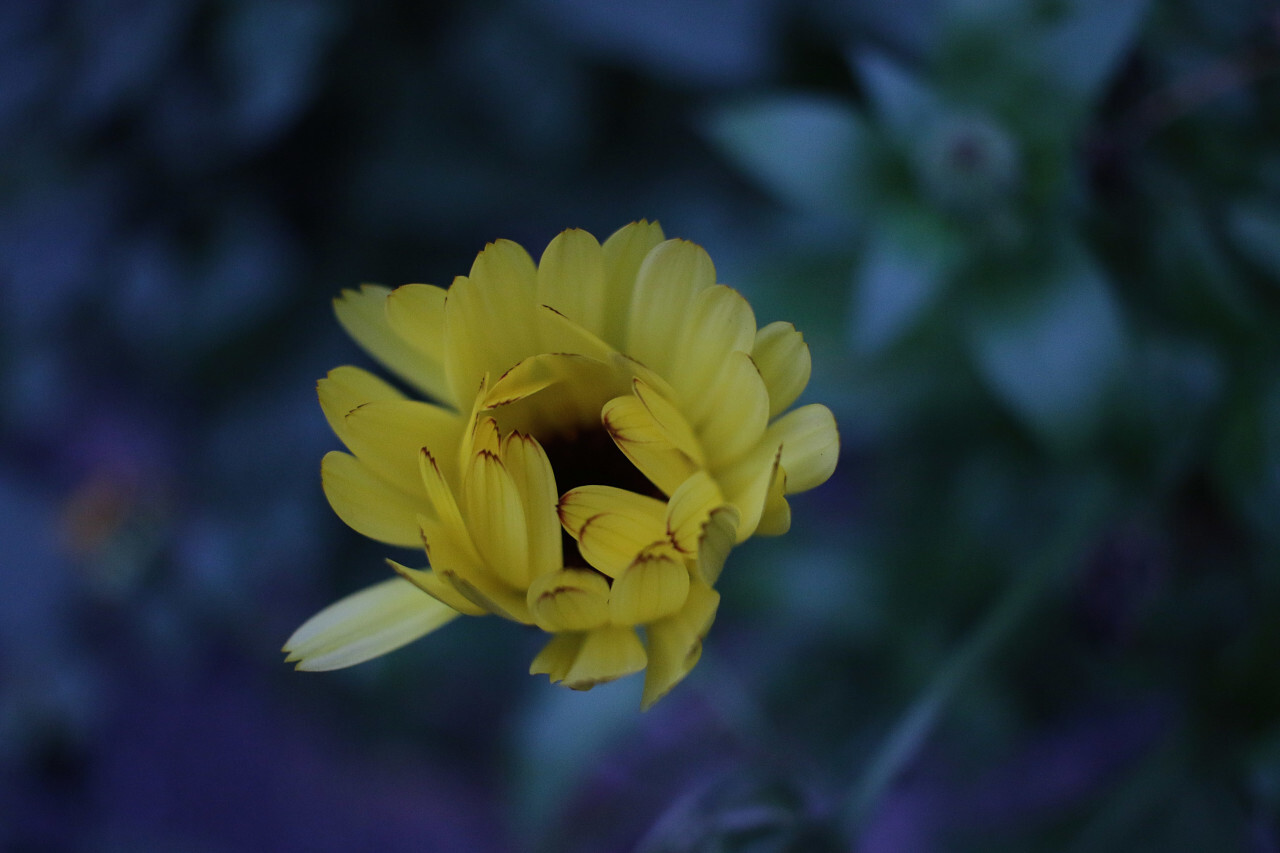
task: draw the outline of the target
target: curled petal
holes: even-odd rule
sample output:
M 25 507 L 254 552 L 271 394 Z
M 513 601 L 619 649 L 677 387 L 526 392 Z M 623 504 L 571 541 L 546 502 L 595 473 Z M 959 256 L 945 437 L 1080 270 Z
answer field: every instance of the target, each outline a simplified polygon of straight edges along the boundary
M 643 669 L 647 660 L 645 650 L 634 630 L 628 627 L 609 625 L 585 633 L 574 661 L 563 679 L 566 686 L 578 690 L 586 690 L 598 684 L 615 680 Z
M 839 437 L 834 417 L 828 407 L 818 404 L 809 404 L 786 414 L 768 428 L 767 443 L 782 445 L 781 464 L 787 473 L 786 494 L 792 494 L 809 490 L 825 482 L 834 472 L 839 454 Z
M 646 630 L 648 641 L 648 663 L 642 700 L 642 710 L 647 710 L 667 693 L 689 673 L 699 660 L 702 648 L 702 641 L 713 622 L 720 598 L 719 594 L 707 584 L 696 582 L 689 589 L 687 601 L 680 611 L 665 619 L 650 624 Z
M 609 622 L 609 603 L 610 587 L 604 577 L 595 571 L 576 569 L 564 569 L 540 577 L 531 584 L 528 593 L 528 603 L 536 625 L 548 632 L 581 631 L 599 627 Z
M 402 547 L 417 547 L 419 543 L 417 517 L 427 508 L 425 500 L 407 494 L 376 475 L 368 466 L 356 458 L 340 451 L 331 451 L 322 459 L 321 472 L 322 488 L 333 510 L 350 527 L 363 535 L 381 542 Z
M 769 418 L 775 418 L 792 404 L 808 384 L 811 372 L 811 356 L 802 334 L 790 323 L 778 321 L 770 324 L 757 332 L 752 355 L 768 390 L 770 407 Z
M 670 544 L 664 542 L 650 547 L 641 552 L 615 581 L 611 590 L 609 602 L 611 620 L 618 625 L 635 625 L 648 623 L 673 613 L 684 605 L 690 585 L 688 572 L 680 555 Z

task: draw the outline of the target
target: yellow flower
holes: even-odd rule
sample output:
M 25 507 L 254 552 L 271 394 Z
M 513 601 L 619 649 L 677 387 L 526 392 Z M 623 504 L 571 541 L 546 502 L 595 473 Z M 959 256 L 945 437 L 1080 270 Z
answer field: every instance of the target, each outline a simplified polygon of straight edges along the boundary
M 786 495 L 816 487 L 833 473 L 839 449 L 835 420 L 826 406 L 807 405 L 784 414 L 810 379 L 810 355 L 800 333 L 781 321 L 759 328 L 745 298 L 717 282 L 712 262 L 701 246 L 665 239 L 656 222 L 626 225 L 602 244 L 583 230 L 564 231 L 551 242 L 537 265 L 519 245 L 505 240 L 490 244 L 448 290 L 421 284 L 347 291 L 334 303 L 341 325 L 374 357 L 437 404 L 409 399 L 385 381 L 355 366 L 338 367 L 317 385 L 327 421 L 351 453 L 331 452 L 322 461 L 323 488 L 335 512 L 356 531 L 390 545 L 425 548 L 429 568 L 415 569 L 389 561 L 398 575 L 332 604 L 299 627 L 284 648 L 299 669 L 324 670 L 352 665 L 393 650 L 462 615 L 495 614 L 551 634 L 530 670 L 579 690 L 645 669 L 644 708 L 661 698 L 695 666 L 720 598 L 713 587 L 731 548 L 754 534 L 781 534 L 791 525 Z

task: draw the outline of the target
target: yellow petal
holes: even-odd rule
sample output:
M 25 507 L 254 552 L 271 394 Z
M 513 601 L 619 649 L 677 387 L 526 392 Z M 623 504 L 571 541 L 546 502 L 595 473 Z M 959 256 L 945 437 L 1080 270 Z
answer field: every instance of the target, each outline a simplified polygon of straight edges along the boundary
M 404 395 L 382 379 L 367 371 L 353 366 L 343 366 L 333 369 L 317 383 L 317 393 L 322 410 L 331 428 L 339 439 L 347 443 L 345 417 L 349 412 L 366 403 L 372 402 L 404 399 Z
M 768 389 L 770 405 L 769 418 L 774 418 L 792 404 L 808 384 L 811 372 L 811 356 L 802 334 L 790 323 L 778 321 L 765 326 L 756 335 L 752 356 Z
M 608 361 L 618 350 L 600 338 L 597 331 L 591 330 L 552 307 L 547 305 L 539 305 L 537 312 L 537 327 L 541 350 L 548 352 L 582 355 L 601 361 Z
M 738 539 L 739 513 L 735 507 L 727 505 L 712 510 L 704 526 L 698 545 L 698 557 L 696 568 L 698 575 L 706 585 L 714 585 L 720 575 L 728 555 Z
M 609 601 L 610 618 L 616 625 L 636 625 L 651 622 L 674 613 L 684 605 L 690 584 L 688 572 L 680 555 L 670 544 L 665 542 L 651 546 L 638 554 L 632 563 L 615 581 L 611 589 Z
M 706 471 L 700 471 L 687 479 L 672 495 L 667 508 L 666 530 L 677 548 L 687 554 L 696 554 L 702 529 L 712 510 L 723 504 L 723 495 L 713 478 Z
M 786 489 L 786 470 L 780 468 L 779 476 L 772 483 L 755 535 L 766 536 L 779 536 L 788 532 L 791 525 L 791 511 L 790 506 L 785 497 Z
M 394 650 L 445 624 L 457 616 L 457 612 L 429 596 L 402 578 L 394 577 L 348 596 L 318 612 L 295 631 L 284 646 L 290 662 L 297 661 L 297 669 L 312 671 L 332 670 L 357 664 Z
M 608 399 L 627 390 L 630 377 L 620 373 L 613 365 L 589 357 L 570 353 L 542 353 L 525 359 L 498 379 L 485 396 L 484 406 L 509 427 L 531 432 L 541 429 L 561 431 L 598 426 L 602 406 Z
M 637 274 L 635 289 L 632 296 L 628 343 L 624 350 L 650 367 L 665 375 L 672 375 L 679 366 L 675 361 L 678 338 L 691 303 L 698 292 L 715 284 L 715 270 L 710 258 L 703 248 L 685 240 L 667 240 L 654 248 L 647 254 Z
M 594 236 L 580 229 L 569 229 L 556 236 L 547 247 L 539 262 L 537 272 L 537 301 L 551 307 L 596 335 L 603 332 L 605 288 L 605 261 L 600 245 Z
M 755 341 L 756 329 L 755 316 L 748 302 L 736 291 L 724 285 L 715 285 L 699 292 L 691 302 L 677 343 L 676 362 L 680 367 L 670 375 L 671 382 L 686 396 L 697 397 L 711 388 L 723 360 L 732 352 L 750 352 Z
M 522 502 L 527 528 L 530 578 L 535 578 L 561 569 L 563 565 L 560 521 L 558 515 L 558 501 L 554 473 L 546 453 L 536 439 L 518 432 L 512 432 L 505 439 L 502 450 L 502 461 L 515 484 Z
M 699 467 L 689 455 L 677 449 L 659 426 L 649 409 L 633 394 L 609 400 L 602 409 L 601 415 L 605 428 L 620 451 L 662 492 L 669 495 Z
M 625 349 L 630 323 L 630 308 L 638 272 L 647 253 L 663 241 L 664 237 L 660 224 L 641 220 L 625 226 L 606 239 L 602 247 L 606 271 L 605 284 L 605 312 L 603 330 L 599 336 L 617 350 Z
M 660 500 L 616 487 L 599 485 L 589 485 L 572 489 L 561 496 L 559 503 L 559 517 L 566 530 L 576 539 L 580 537 L 582 528 L 590 518 L 603 513 L 611 513 L 632 519 L 643 528 L 640 534 L 646 543 L 661 538 L 664 534 L 665 504 Z
M 402 547 L 418 547 L 420 543 L 416 517 L 426 509 L 426 502 L 407 495 L 373 473 L 369 467 L 356 458 L 340 451 L 331 451 L 322 459 L 321 472 L 323 490 L 334 512 L 350 527 L 363 535 L 381 542 Z
M 769 397 L 761 375 L 748 355 L 742 352 L 732 352 L 722 361 L 716 379 L 699 404 L 702 414 L 694 416 L 700 441 L 706 452 L 711 466 L 716 467 L 735 460 L 760 443 L 768 423 Z
M 433 516 L 443 525 L 459 535 L 465 536 L 467 529 L 455 496 L 453 488 L 446 479 L 438 461 L 426 447 L 419 451 L 419 472 Z
M 430 396 L 456 408 L 458 402 L 452 397 L 445 371 L 445 358 L 444 321 L 446 291 L 439 287 L 423 284 L 407 284 L 392 290 L 385 300 L 385 308 L 388 324 L 396 335 L 425 358 L 434 370 L 429 373 L 424 372 L 423 381 Z
M 527 605 L 525 593 L 512 588 L 483 572 L 466 574 L 450 568 L 438 567 L 433 571 L 456 589 L 458 593 L 482 610 L 521 624 L 533 624 L 533 619 Z
M 609 621 L 610 611 L 609 601 L 610 589 L 608 582 L 598 572 L 582 569 L 563 569 L 540 577 L 531 584 L 528 593 L 528 605 L 536 624 L 546 632 L 579 631 L 600 627 Z
M 581 650 L 586 635 L 579 633 L 563 633 L 554 635 L 532 661 L 529 671 L 531 675 L 547 673 L 552 683 L 559 682 L 565 678 Z
M 460 595 L 454 587 L 430 569 L 420 570 L 407 567 L 388 558 L 387 563 L 396 573 L 435 599 L 464 615 L 479 616 L 489 612 Z
M 690 588 L 686 604 L 678 613 L 649 625 L 646 630 L 648 642 L 648 662 L 641 708 L 647 710 L 664 696 L 690 672 L 701 656 L 702 641 L 712 625 L 720 598 L 719 594 L 706 584 L 695 582 Z
M 677 406 L 664 394 L 648 382 L 638 377 L 632 381 L 633 392 L 653 417 L 653 422 L 670 444 L 687 456 L 698 466 L 706 465 L 706 458 L 702 445 L 688 421 Z
M 737 508 L 740 515 L 736 541 L 742 542 L 754 534 L 776 478 L 780 476 L 781 447 L 762 444 L 723 470 L 718 478 L 727 501 Z
M 580 554 L 592 567 L 613 578 L 619 577 L 631 564 L 639 553 L 656 540 L 651 537 L 648 525 L 633 518 L 614 513 L 600 513 L 589 518 L 580 529 L 578 538 Z
M 468 473 L 464 488 L 467 526 L 473 540 L 491 570 L 506 583 L 518 589 L 526 589 L 529 582 L 529 542 L 522 499 L 511 476 L 498 456 L 484 449 L 475 457 Z
M 578 690 L 585 690 L 601 683 L 608 682 L 643 669 L 647 659 L 644 648 L 633 629 L 621 626 L 606 626 L 587 632 L 583 637 L 582 644 L 572 665 L 563 680 L 566 686 Z
M 411 495 L 421 493 L 422 485 L 418 467 L 418 456 L 422 447 L 447 449 L 456 447 L 464 425 L 462 418 L 456 413 L 436 405 L 410 400 L 368 402 L 345 415 L 346 440 L 353 453 L 381 476 Z
M 781 463 L 787 474 L 786 493 L 792 494 L 809 490 L 826 481 L 834 472 L 839 454 L 839 435 L 834 417 L 828 407 L 818 404 L 809 404 L 788 413 L 769 426 L 767 437 L 768 444 L 780 443 L 782 447 Z
M 364 284 L 359 291 L 345 290 L 334 302 L 334 309 L 340 323 L 350 336 L 364 349 L 402 378 L 429 394 L 441 384 L 438 364 L 410 345 L 392 330 L 386 316 L 386 300 L 391 291 L 386 287 Z

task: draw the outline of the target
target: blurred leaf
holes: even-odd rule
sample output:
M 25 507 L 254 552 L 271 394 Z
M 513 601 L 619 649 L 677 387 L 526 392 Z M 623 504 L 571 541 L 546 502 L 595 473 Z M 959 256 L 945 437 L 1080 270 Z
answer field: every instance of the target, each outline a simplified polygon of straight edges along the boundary
M 892 345 L 911 329 L 943 292 L 964 255 L 963 244 L 934 219 L 917 215 L 883 223 L 871 231 L 860 265 L 854 271 L 852 314 L 849 335 L 855 349 L 865 354 L 874 354 Z
M 1240 251 L 1249 259 L 1273 278 L 1273 283 L 1280 285 L 1280 211 L 1275 205 L 1252 201 L 1243 201 L 1235 204 L 1227 211 L 1226 224 L 1229 234 Z
M 1070 444 L 1096 426 L 1107 391 L 1118 374 L 1124 346 L 1119 310 L 1099 269 L 1084 264 L 1039 286 L 1029 283 L 1025 289 L 979 309 L 970 328 L 970 344 L 978 369 L 993 391 L 1025 424 L 1053 445 Z
M 711 139 L 738 167 L 781 200 L 802 209 L 851 210 L 859 194 L 861 170 L 868 153 L 867 129 L 862 118 L 846 102 L 818 96 L 772 95 L 715 110 L 707 117 L 706 130 Z
M 1065 20 L 1052 29 L 1038 46 L 1037 54 L 1047 75 L 1061 85 L 1065 93 L 1084 102 L 1096 100 L 1110 80 L 1137 38 L 1146 15 L 1148 0 L 1074 0 Z
M 909 133 L 936 115 L 939 110 L 938 98 L 935 92 L 910 71 L 883 54 L 872 51 L 856 53 L 851 60 L 865 87 L 875 113 L 881 124 L 898 135 Z

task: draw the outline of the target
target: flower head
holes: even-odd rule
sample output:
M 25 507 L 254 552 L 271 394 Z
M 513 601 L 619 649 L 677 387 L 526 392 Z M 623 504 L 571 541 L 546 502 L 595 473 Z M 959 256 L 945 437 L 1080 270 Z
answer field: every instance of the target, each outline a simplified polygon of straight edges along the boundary
M 664 239 L 659 225 L 642 221 L 623 227 L 602 244 L 584 230 L 563 231 L 536 262 L 515 242 L 491 243 L 448 289 L 421 284 L 347 291 L 335 302 L 338 319 L 355 340 L 402 379 L 436 402 L 411 399 L 375 375 L 350 365 L 335 369 L 318 384 L 320 403 L 333 430 L 351 452 L 330 452 L 321 463 L 324 490 L 335 512 L 357 532 L 391 545 L 424 548 L 429 566 L 419 569 L 389 561 L 397 575 L 324 608 L 295 632 L 284 648 L 301 669 L 325 670 L 352 665 L 393 650 L 459 616 L 492 614 L 539 628 L 551 636 L 530 669 L 579 690 L 645 669 L 644 707 L 663 696 L 695 666 L 720 598 L 714 586 L 731 548 L 754 534 L 781 534 L 791 525 L 787 495 L 813 488 L 832 475 L 839 450 L 832 412 L 816 403 L 786 412 L 808 382 L 811 360 L 802 336 L 788 323 L 759 327 L 745 298 L 717 281 L 710 257 L 695 243 Z

